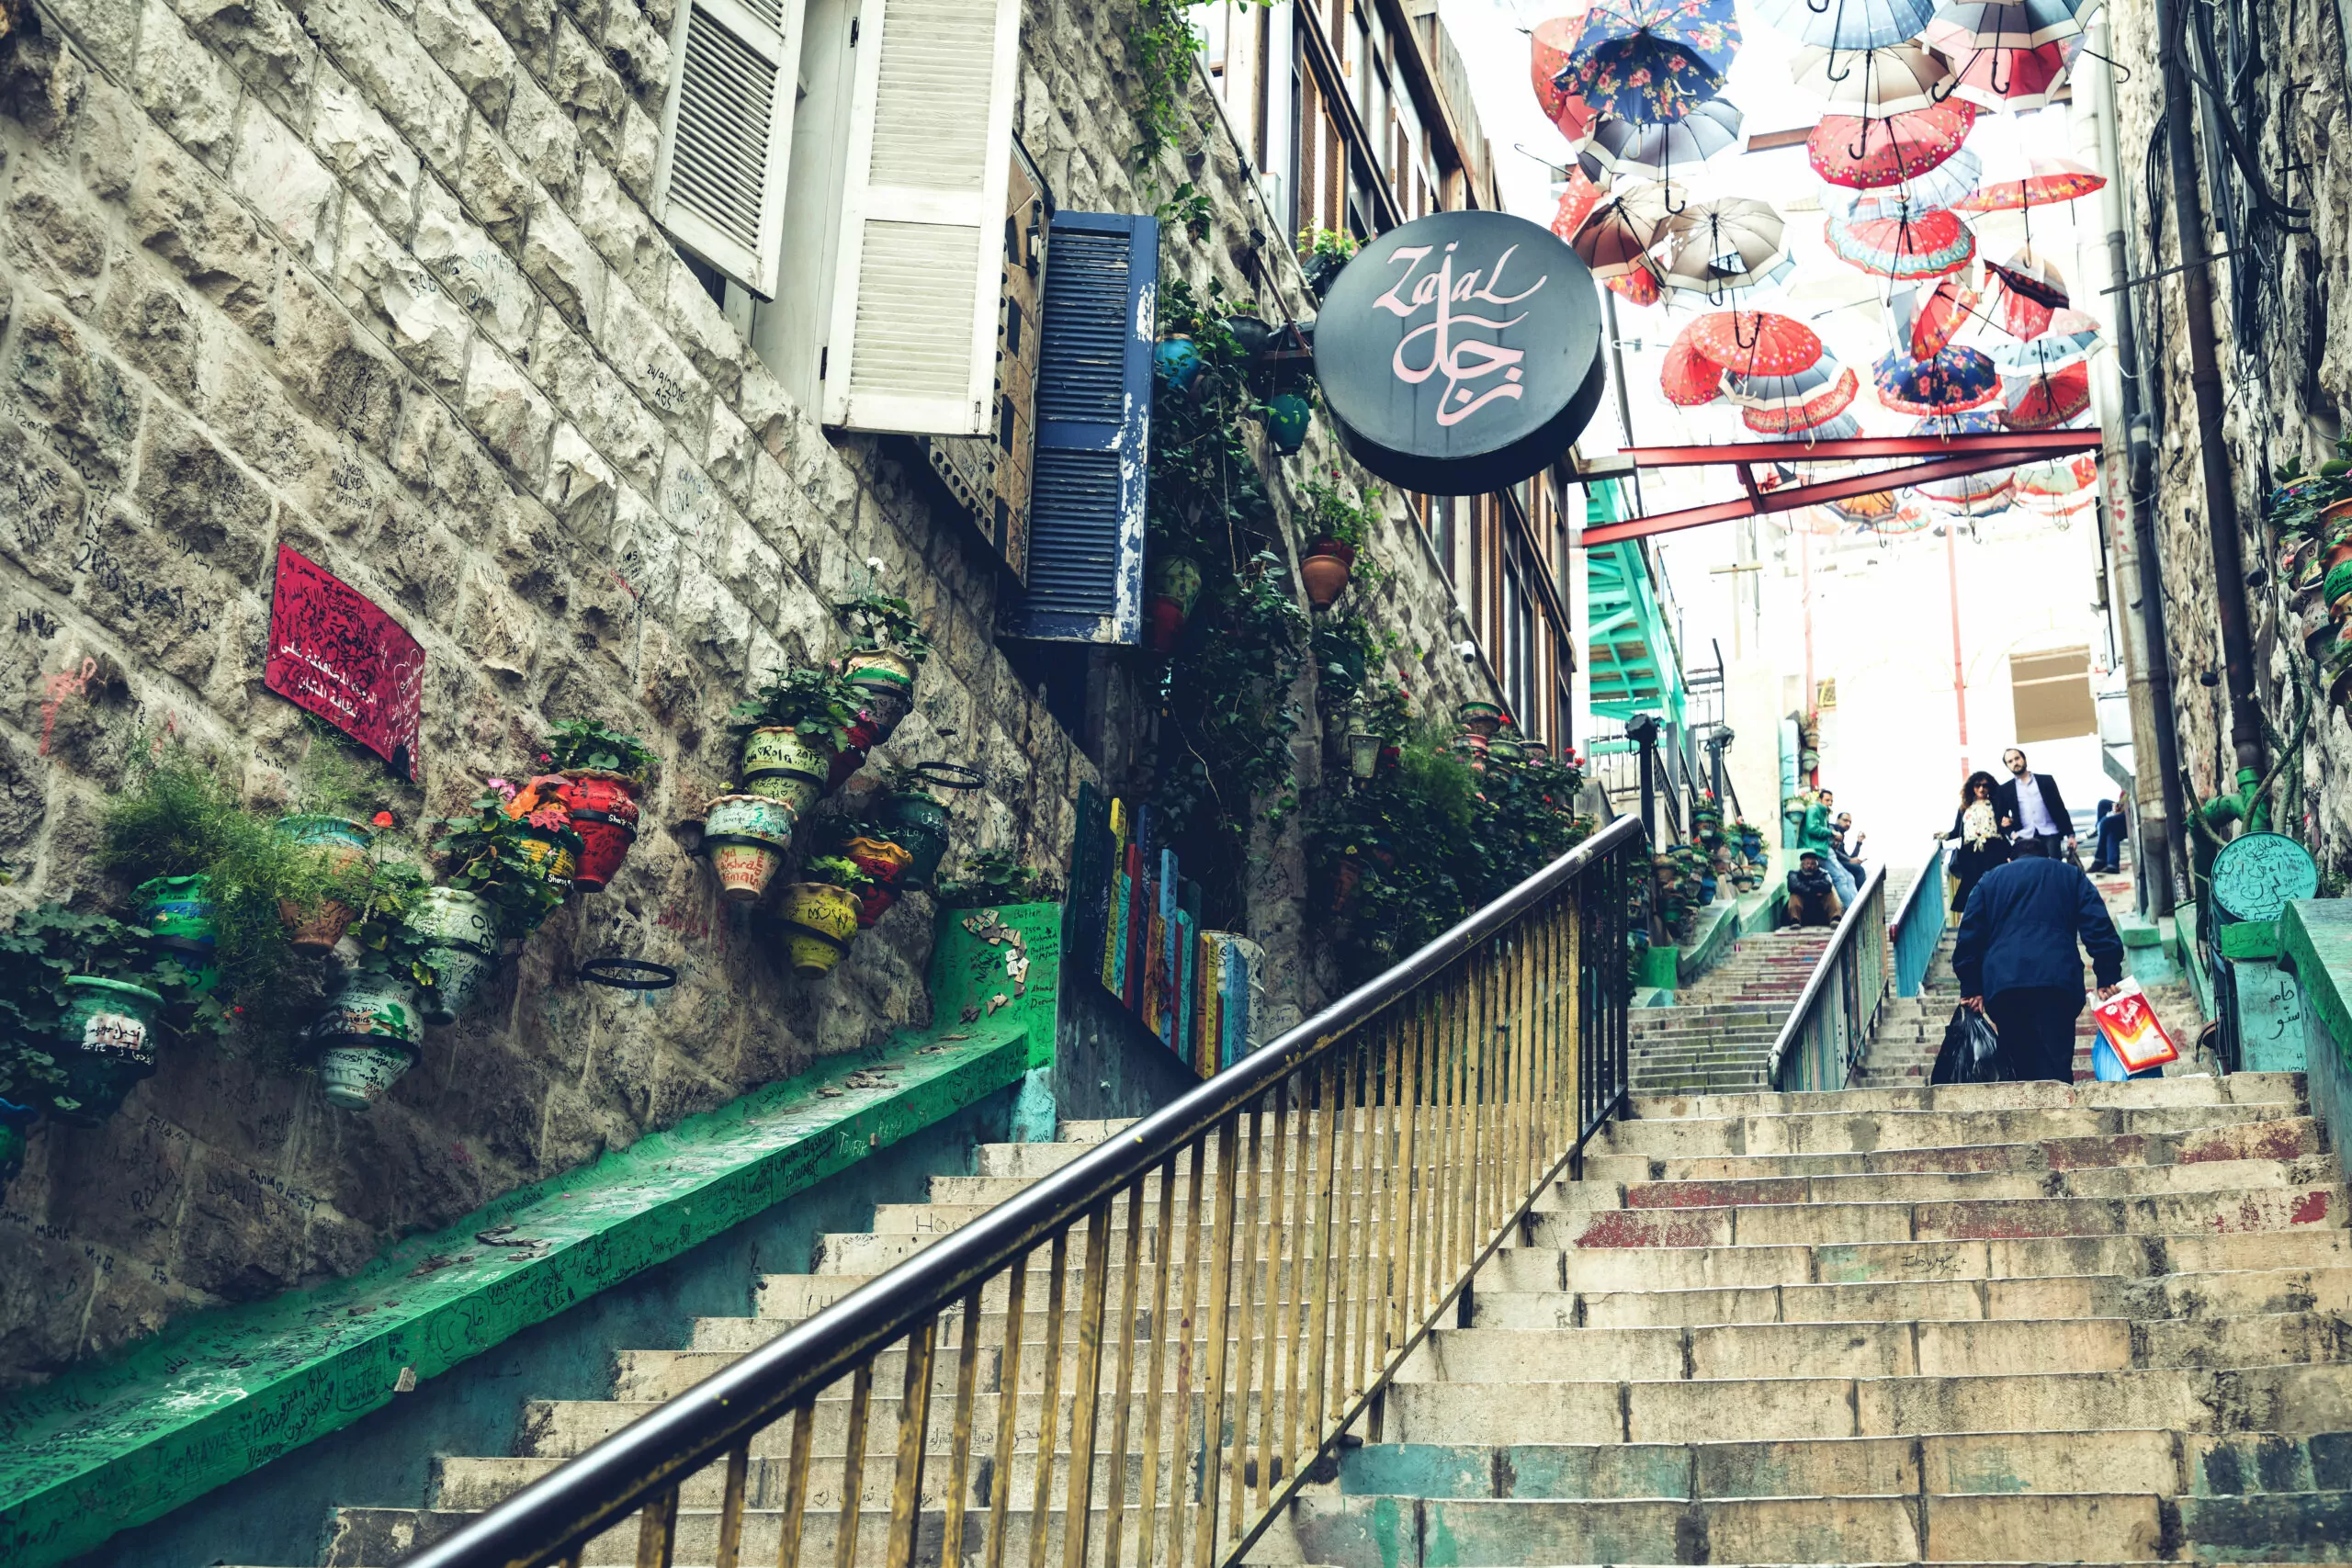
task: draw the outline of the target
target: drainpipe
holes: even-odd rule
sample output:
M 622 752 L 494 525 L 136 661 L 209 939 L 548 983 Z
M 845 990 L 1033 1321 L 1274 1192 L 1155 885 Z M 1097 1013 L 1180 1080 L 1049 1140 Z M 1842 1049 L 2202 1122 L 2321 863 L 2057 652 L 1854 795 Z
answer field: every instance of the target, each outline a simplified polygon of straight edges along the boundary
M 2124 290 L 2114 311 L 2120 400 L 2120 426 L 2132 547 L 2114 554 L 2119 590 L 2127 605 L 2139 611 L 2136 625 L 2127 620 L 2128 680 L 2133 717 L 2138 826 L 2151 916 L 2171 912 L 2183 874 L 2179 861 L 2183 837 L 2176 826 L 2184 822 L 2177 738 L 2154 497 L 2154 468 L 2151 428 L 2141 391 L 2149 367 L 2139 355 L 2132 298 Z M 2098 196 L 2111 286 L 2122 286 L 2130 276 L 2112 70 L 2100 68 L 2088 73 L 2100 171 L 2109 181 Z M 2094 24 L 2087 48 L 2112 58 L 2104 16 Z
M 2242 552 L 2227 452 L 2223 443 L 2224 400 L 2217 357 L 2210 270 L 2191 254 L 2190 245 L 2211 246 L 2199 194 L 2199 168 L 2192 123 L 2195 108 L 2184 61 L 2186 18 L 2184 0 L 2155 0 L 2176 221 L 2184 266 L 2182 275 L 2207 525 L 2215 574 L 2214 595 L 2229 702 L 2237 794 L 2210 803 L 2225 814 L 2255 822 L 2257 804 L 2252 797 L 2262 771 L 2264 753 Z

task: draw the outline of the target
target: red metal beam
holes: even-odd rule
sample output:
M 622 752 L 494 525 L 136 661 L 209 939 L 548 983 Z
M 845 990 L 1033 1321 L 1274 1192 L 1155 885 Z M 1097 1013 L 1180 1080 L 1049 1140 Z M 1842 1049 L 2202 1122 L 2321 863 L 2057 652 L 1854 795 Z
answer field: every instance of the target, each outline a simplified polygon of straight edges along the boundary
M 2094 429 L 1939 436 L 1879 437 L 1808 443 L 1799 440 L 1630 448 L 1620 455 L 1631 458 L 1637 468 L 1759 464 L 1779 460 L 1796 464 L 1864 458 L 1947 457 L 1979 452 L 2002 455 L 2005 462 L 2023 461 L 2098 449 L 2102 433 Z
M 2049 456 L 2045 450 L 2012 447 L 1996 451 L 1975 451 L 1934 461 L 1840 478 L 1720 502 L 1588 527 L 1582 540 L 1588 547 L 1745 517 L 1775 513 L 1916 484 L 1962 477 Z M 2098 432 L 2073 432 L 2074 436 L 2088 435 L 2096 446 Z

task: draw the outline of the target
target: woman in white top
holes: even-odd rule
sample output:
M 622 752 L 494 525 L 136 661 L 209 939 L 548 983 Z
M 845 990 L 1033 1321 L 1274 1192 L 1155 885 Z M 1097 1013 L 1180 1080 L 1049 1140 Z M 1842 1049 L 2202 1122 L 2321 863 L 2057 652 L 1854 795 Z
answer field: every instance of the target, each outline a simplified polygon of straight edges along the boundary
M 1950 866 L 1959 882 L 1951 908 L 1955 913 L 1962 911 L 1978 880 L 1990 869 L 2010 859 L 2009 845 L 2001 832 L 1993 798 L 1996 782 L 1989 773 L 1981 771 L 1972 773 L 1963 785 L 1961 806 L 1950 832 L 1941 836 L 1958 844 Z

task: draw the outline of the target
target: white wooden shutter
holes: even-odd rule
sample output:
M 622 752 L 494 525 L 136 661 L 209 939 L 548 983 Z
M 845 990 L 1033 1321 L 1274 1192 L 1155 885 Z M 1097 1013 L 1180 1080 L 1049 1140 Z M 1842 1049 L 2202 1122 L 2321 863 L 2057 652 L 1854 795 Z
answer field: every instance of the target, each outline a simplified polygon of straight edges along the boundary
M 854 429 L 938 435 L 979 435 L 992 430 L 994 355 L 1001 290 L 999 259 L 1011 150 L 1022 0 L 865 0 L 851 113 L 832 320 L 826 346 L 823 423 Z
M 672 39 L 673 75 L 663 112 L 653 208 L 654 217 L 681 243 L 763 300 L 775 294 L 801 33 L 800 0 L 680 0 Z

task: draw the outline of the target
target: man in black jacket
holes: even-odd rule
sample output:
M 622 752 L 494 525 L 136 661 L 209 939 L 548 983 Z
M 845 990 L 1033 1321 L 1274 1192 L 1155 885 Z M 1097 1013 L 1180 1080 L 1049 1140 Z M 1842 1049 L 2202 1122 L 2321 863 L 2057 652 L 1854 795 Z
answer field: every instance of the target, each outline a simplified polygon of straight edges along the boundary
M 2019 854 L 2055 859 L 2071 856 L 2074 841 L 2072 820 L 2054 779 L 2030 773 L 2024 751 L 2013 747 L 2002 758 L 2013 777 L 1995 786 L 1994 803 L 2004 832 L 2011 835 Z
M 1801 852 L 1799 868 L 1789 873 L 1786 879 L 1790 923 L 1802 926 L 1835 926 L 1844 911 L 1842 903 L 1818 852 L 1809 849 Z
M 1952 964 L 1966 1005 L 1988 1016 L 2000 1036 L 2000 1057 L 2006 1078 L 2073 1081 L 2075 1022 L 2086 1002 L 2078 940 L 2090 957 L 2101 999 L 2111 996 L 2120 979 L 2124 949 L 2107 908 L 2086 874 L 2069 862 L 2027 858 L 1996 867 L 1985 874 L 1970 897 L 1956 940 Z

